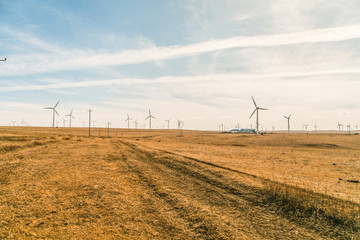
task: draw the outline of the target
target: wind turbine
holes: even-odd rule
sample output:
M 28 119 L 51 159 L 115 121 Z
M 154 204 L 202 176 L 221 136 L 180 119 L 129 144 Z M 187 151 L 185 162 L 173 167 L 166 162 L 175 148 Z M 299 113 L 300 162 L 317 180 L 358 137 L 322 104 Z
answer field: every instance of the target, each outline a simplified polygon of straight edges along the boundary
M 180 130 L 182 121 L 181 120 L 177 120 L 178 126 L 179 131 Z
M 127 113 L 127 118 L 128 119 L 124 120 L 128 122 L 128 130 L 129 128 L 129 124 L 130 120 L 132 120 L 132 118 L 130 118 L 128 114 Z
M 307 132 L 308 131 L 307 127 L 308 129 L 309 124 L 304 124 L 305 131 Z
M 137 128 L 138 124 L 137 120 L 134 121 L 135 127 L 136 130 Z
M 71 129 L 71 121 L 72 117 L 74 120 L 75 118 L 72 114 L 73 112 L 73 108 L 70 113 L 64 116 L 69 116 L 69 120 L 70 118 L 69 122 L 69 126 Z
M 21 122 L 20 121 L 21 126 L 25 126 L 26 123 L 23 118 Z
M 63 118 L 63 127 L 65 127 L 65 124 L 67 120 Z
M 358 131 L 358 125 L 355 125 L 356 131 Z
M 342 128 L 343 124 L 340 124 L 338 121 L 337 124 L 338 122 L 339 133 L 341 130 L 341 126 Z
M 318 126 L 317 126 L 315 123 L 314 128 L 316 132 Z
M 258 116 L 259 110 L 269 110 L 265 108 L 258 107 L 253 97 L 252 98 L 253 102 L 255 106 L 255 109 L 249 118 L 250 119 L 254 114 L 256 111 L 256 131 L 258 135 L 259 120 L 258 122 L 259 117 Z
M 351 125 L 349 124 L 348 123 L 347 128 L 350 136 L 351 130 Z
M 94 128 L 95 126 L 95 124 L 96 120 L 92 120 L 93 126 Z
M 286 116 L 283 117 L 286 118 L 288 123 L 288 135 L 290 132 L 290 119 L 292 115 L 291 113 L 288 117 Z
M 155 120 L 155 117 L 151 115 L 151 112 L 149 108 L 149 114 L 147 118 L 145 120 L 149 119 L 149 124 L 150 122 L 149 127 L 150 131 L 151 129 L 151 118 L 154 118 Z
M 53 111 L 53 129 L 55 126 L 55 113 L 59 116 L 58 112 L 56 110 L 57 104 L 58 106 L 59 100 L 54 107 L 46 107 L 43 109 L 52 109 Z
M 169 131 L 169 124 L 171 120 L 172 119 L 167 119 L 169 120 L 166 120 L 168 128 Z

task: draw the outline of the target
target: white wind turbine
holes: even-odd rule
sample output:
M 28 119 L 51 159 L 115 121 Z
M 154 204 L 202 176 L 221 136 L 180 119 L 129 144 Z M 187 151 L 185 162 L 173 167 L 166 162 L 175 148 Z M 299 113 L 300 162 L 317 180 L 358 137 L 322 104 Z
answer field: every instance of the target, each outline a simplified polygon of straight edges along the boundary
M 135 127 L 136 130 L 137 128 L 138 124 L 137 120 L 134 121 Z
M 151 118 L 154 118 L 155 120 L 155 117 L 151 115 L 151 112 L 149 108 L 149 114 L 147 118 L 145 120 L 149 119 L 149 128 L 151 131 Z
M 350 135 L 351 131 L 351 125 L 349 124 L 348 123 L 347 127 L 349 135 Z
M 25 126 L 26 123 L 23 118 L 21 122 L 20 121 L 21 126 Z
M 181 120 L 177 120 L 178 126 L 179 131 L 181 128 L 182 121 Z
M 130 118 L 128 114 L 127 113 L 127 118 L 128 119 L 124 120 L 128 122 L 128 130 L 130 126 L 129 124 L 131 119 L 132 120 L 134 119 Z
M 338 122 L 339 133 L 341 130 L 341 126 L 342 128 L 343 124 L 340 124 L 338 121 L 337 124 Z
M 258 107 L 253 97 L 252 98 L 253 102 L 255 106 L 255 109 L 249 118 L 250 119 L 254 114 L 256 111 L 256 131 L 258 135 L 259 120 L 258 122 L 259 117 L 258 116 L 259 110 L 269 110 L 265 108 Z
M 317 131 L 317 127 L 318 127 L 316 123 L 314 126 L 315 131 Z
M 169 124 L 171 120 L 172 119 L 168 119 L 169 120 L 166 120 L 168 129 L 169 131 Z
M 305 124 L 303 125 L 304 127 L 306 132 L 308 132 L 308 128 L 309 124 Z
M 288 135 L 290 132 L 290 119 L 292 115 L 291 113 L 288 117 L 286 116 L 283 117 L 286 118 L 288 123 Z
M 58 112 L 56 110 L 57 104 L 58 106 L 59 100 L 54 107 L 46 107 L 43 109 L 52 109 L 53 111 L 53 129 L 55 126 L 55 113 L 59 116 Z
M 71 128 L 72 119 L 76 119 L 75 118 L 72 114 L 73 112 L 73 108 L 70 113 L 64 116 L 69 116 L 69 127 Z
M 63 119 L 63 126 L 64 128 L 67 120 L 63 118 L 62 121 Z

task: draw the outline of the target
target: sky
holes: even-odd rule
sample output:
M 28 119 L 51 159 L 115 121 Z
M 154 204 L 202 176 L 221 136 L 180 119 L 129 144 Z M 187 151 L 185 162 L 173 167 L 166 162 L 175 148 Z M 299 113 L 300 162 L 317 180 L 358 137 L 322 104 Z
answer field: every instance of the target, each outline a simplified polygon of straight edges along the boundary
M 133 119 L 129 126 L 135 128 L 134 120 L 139 123 L 138 127 L 150 127 L 147 118 L 150 109 L 153 116 L 152 127 L 157 128 L 167 128 L 167 119 L 171 119 L 169 128 L 177 128 L 177 120 L 183 121 L 185 129 L 217 130 L 222 123 L 226 129 L 231 129 L 238 125 L 245 128 L 255 127 L 256 117 L 249 118 L 255 107 L 251 98 L 255 99 L 258 106 L 269 109 L 259 112 L 260 130 L 287 129 L 287 120 L 283 117 L 292 114 L 290 122 L 291 128 L 301 130 L 304 124 L 309 124 L 308 129 L 313 131 L 315 123 L 319 130 L 337 129 L 338 122 L 355 130 L 360 121 L 360 1 L 316 0 L 256 0 L 252 1 L 238 0 L 144 0 L 124 1 L 106 0 L 102 1 L 86 0 L 43 1 L 31 0 L 18 1 L 0 0 L 0 59 L 8 58 L 0 63 L 0 125 L 52 126 L 52 111 L 43 107 L 52 107 L 59 101 L 57 108 L 56 125 L 60 127 L 69 126 L 69 113 L 73 110 L 72 126 L 88 126 L 88 108 L 93 109 L 92 118 L 96 127 L 105 127 L 109 121 L 113 127 L 127 128 L 127 114 Z

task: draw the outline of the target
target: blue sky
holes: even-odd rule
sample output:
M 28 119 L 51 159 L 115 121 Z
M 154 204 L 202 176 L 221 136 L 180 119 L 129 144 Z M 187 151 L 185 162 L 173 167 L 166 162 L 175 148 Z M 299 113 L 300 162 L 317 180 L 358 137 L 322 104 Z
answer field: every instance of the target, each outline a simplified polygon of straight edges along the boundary
M 309 130 L 317 123 L 319 129 L 336 129 L 338 121 L 353 128 L 360 123 L 360 14 L 360 1 L 257 1 L 225 0 L 197 1 L 33 1 L 0 1 L 0 59 L 7 58 L 6 62 L 0 62 L 0 125 L 8 125 L 14 120 L 18 125 L 22 119 L 32 126 L 50 126 L 52 122 L 51 111 L 42 108 L 54 106 L 58 100 L 59 126 L 63 126 L 65 116 L 73 109 L 75 119 L 73 125 L 82 127 L 87 118 L 87 109 L 92 107 L 95 125 L 104 127 L 109 120 L 114 127 L 127 127 L 126 114 L 141 124 L 149 125 L 145 119 L 150 108 L 156 118 L 152 125 L 158 128 L 166 126 L 165 119 L 172 119 L 169 125 L 175 129 L 177 119 L 185 121 L 185 129 L 217 129 L 220 122 L 230 129 L 239 123 L 241 127 L 255 126 L 255 118 L 249 119 L 254 107 L 251 99 L 252 95 L 259 105 L 270 109 L 260 113 L 260 122 L 263 129 L 285 129 L 287 125 L 284 115 L 292 114 L 291 129 L 302 129 L 303 124 L 310 124 Z

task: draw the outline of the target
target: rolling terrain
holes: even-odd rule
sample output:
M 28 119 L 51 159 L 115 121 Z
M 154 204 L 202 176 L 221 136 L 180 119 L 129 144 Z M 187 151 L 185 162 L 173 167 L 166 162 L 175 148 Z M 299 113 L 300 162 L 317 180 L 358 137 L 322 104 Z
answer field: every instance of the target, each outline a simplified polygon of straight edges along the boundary
M 106 130 L 92 131 L 95 136 L 87 137 L 87 129 L 11 128 L 1 128 L 0 133 L 0 238 L 17 239 L 25 238 L 98 239 L 338 239 L 359 239 L 360 215 L 360 178 L 360 137 L 341 135 L 316 135 L 308 136 L 300 134 L 289 135 L 275 134 L 261 136 L 247 135 L 230 135 L 207 132 L 187 131 L 180 137 L 178 131 L 112 130 L 107 138 Z

